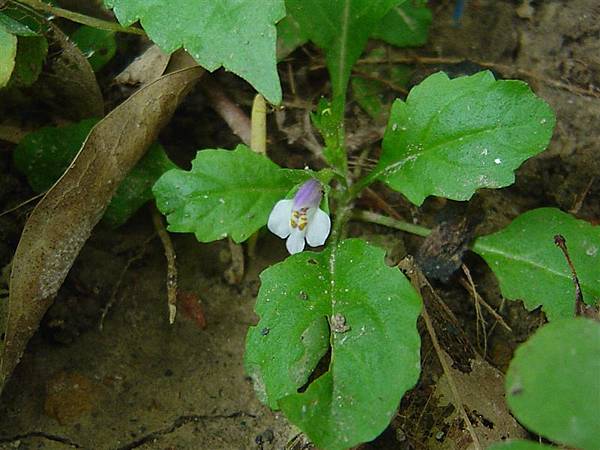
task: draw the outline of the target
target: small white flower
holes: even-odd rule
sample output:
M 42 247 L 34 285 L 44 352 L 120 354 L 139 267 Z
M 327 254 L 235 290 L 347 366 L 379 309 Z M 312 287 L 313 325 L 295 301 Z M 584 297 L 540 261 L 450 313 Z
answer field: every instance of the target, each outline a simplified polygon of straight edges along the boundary
M 322 196 L 321 184 L 317 181 L 312 179 L 304 183 L 300 188 L 293 199 L 286 199 L 278 201 L 271 212 L 268 221 L 268 229 L 281 238 L 286 240 L 286 247 L 291 254 L 299 253 L 304 249 L 305 243 L 313 247 L 323 245 L 329 235 L 331 224 L 328 214 L 319 208 Z

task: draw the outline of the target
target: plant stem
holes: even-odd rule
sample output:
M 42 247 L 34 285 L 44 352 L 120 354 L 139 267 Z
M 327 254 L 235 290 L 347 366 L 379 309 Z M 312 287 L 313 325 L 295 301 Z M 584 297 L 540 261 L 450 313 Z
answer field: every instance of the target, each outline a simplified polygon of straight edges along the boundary
M 374 182 L 375 182 L 378 177 L 381 173 L 381 171 L 373 170 L 368 174 L 364 177 L 358 180 L 349 190 L 351 198 L 355 198 L 365 188 Z
M 352 213 L 351 219 L 377 224 L 403 231 L 423 237 L 427 237 L 431 232 L 431 230 L 425 227 L 402 221 L 372 212 L 363 210 L 359 210 Z
M 117 23 L 96 18 L 50 5 L 45 3 L 40 0 L 16 0 L 12 3 L 22 4 L 58 17 L 61 17 L 72 21 L 78 23 L 90 26 L 95 28 L 118 32 L 129 33 L 131 34 L 146 35 L 143 29 L 132 27 L 123 27 Z

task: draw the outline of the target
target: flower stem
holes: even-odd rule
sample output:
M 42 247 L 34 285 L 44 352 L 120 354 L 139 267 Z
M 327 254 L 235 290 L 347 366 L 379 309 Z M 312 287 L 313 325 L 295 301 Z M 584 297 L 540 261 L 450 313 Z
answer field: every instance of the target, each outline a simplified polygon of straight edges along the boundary
M 363 210 L 359 210 L 352 213 L 351 219 L 382 225 L 391 228 L 403 231 L 423 237 L 427 237 L 431 232 L 431 230 L 425 227 L 402 221 L 372 212 Z
M 374 182 L 375 182 L 381 173 L 381 172 L 377 170 L 373 170 L 368 174 L 362 178 L 361 178 L 353 185 L 351 187 L 349 191 L 352 198 L 354 198 L 360 194 L 360 192 Z
M 52 15 L 70 20 L 74 22 L 90 26 L 95 28 L 118 32 L 130 33 L 131 34 L 146 35 L 143 29 L 132 27 L 123 27 L 117 23 L 96 18 L 50 5 L 45 3 L 40 0 L 15 0 L 13 3 L 25 5 Z

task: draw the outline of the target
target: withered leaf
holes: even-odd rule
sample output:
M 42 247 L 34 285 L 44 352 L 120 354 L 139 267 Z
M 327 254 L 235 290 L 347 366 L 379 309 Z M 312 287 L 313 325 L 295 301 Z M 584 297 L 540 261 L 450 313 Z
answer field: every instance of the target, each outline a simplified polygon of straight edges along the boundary
M 180 102 L 204 72 L 200 67 L 192 67 L 165 75 L 143 87 L 110 113 L 93 128 L 72 164 L 34 209 L 26 224 L 13 260 L 10 282 L 9 308 L 5 341 L 0 363 L 0 391 L 18 362 L 26 346 L 65 278 L 78 253 L 102 215 L 119 184 L 148 148 L 156 139 L 161 127 L 167 123 Z
M 76 120 L 92 117 L 102 117 L 104 113 L 104 104 L 102 94 L 94 73 L 90 64 L 79 48 L 57 27 L 50 22 L 45 33 L 50 45 L 48 60 L 46 66 L 42 72 L 38 86 L 41 90 L 40 95 L 43 100 L 51 105 L 53 109 L 71 119 Z

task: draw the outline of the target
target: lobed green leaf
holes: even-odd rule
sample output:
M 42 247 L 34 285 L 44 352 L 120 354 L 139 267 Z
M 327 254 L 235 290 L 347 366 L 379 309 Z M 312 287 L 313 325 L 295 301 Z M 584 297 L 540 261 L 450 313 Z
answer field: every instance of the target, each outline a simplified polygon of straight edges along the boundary
M 594 302 L 600 298 L 600 272 L 598 268 L 600 261 L 600 227 L 595 226 L 554 208 L 540 208 L 523 214 L 515 219 L 508 227 L 494 234 L 478 238 L 473 245 L 473 250 L 484 258 L 498 279 L 503 296 L 512 300 L 521 299 L 529 310 L 541 305 L 549 320 L 574 317 L 575 290 L 567 262 L 561 251 L 554 243 L 554 236 L 560 234 L 565 237 L 568 249 L 579 278 L 585 301 Z
M 281 408 L 288 418 L 305 432 L 320 449 L 342 449 L 373 439 L 385 428 L 395 413 L 401 398 L 417 381 L 420 370 L 420 339 L 415 325 L 421 309 L 421 299 L 400 270 L 384 265 L 384 251 L 358 239 L 348 239 L 319 253 L 305 252 L 294 255 L 263 272 L 256 310 L 260 317 L 258 325 L 249 329 L 245 360 L 247 371 L 253 378 L 260 398 L 272 408 Z M 318 362 L 329 348 L 331 352 L 328 370 L 303 389 Z
M 270 212 L 277 201 L 284 198 L 293 187 L 312 176 L 308 171 L 287 169 L 282 169 L 265 156 L 255 153 L 244 145 L 239 145 L 234 151 L 219 149 L 211 149 L 199 151 L 189 171 L 177 169 L 167 172 L 158 180 L 153 189 L 159 210 L 166 216 L 169 224 L 168 231 L 179 232 L 194 232 L 199 242 L 209 242 L 221 239 L 229 235 L 237 243 L 245 240 L 266 223 Z
M 104 0 L 105 5 L 113 9 L 120 23 L 127 26 L 139 20 L 150 38 L 165 52 L 171 53 L 182 47 L 203 67 L 210 71 L 223 67 L 244 78 L 272 103 L 279 103 L 281 99 L 281 89 L 276 68 L 276 23 L 285 16 L 284 0 L 171 0 Z
M 543 326 L 525 343 L 518 348 L 507 372 L 506 381 L 507 400 L 511 409 L 520 422 L 532 431 L 558 443 L 586 450 L 595 450 L 600 448 L 600 421 L 597 414 L 600 409 L 600 323 L 589 319 L 577 318 L 554 322 Z
M 485 71 L 474 75 L 450 79 L 443 71 L 432 75 L 411 90 L 405 102 L 398 100 L 394 103 L 384 138 L 382 155 L 375 172 L 380 179 L 419 206 L 429 194 L 456 200 L 468 200 L 479 187 L 498 188 L 514 183 L 514 171 L 524 161 L 545 149 L 551 137 L 555 121 L 554 113 L 544 101 L 535 96 L 524 82 L 513 80 L 495 80 L 491 72 Z

